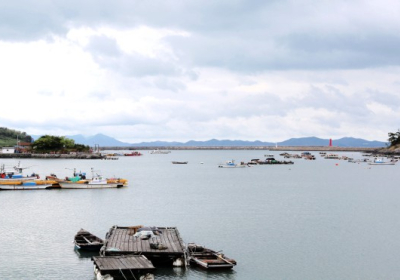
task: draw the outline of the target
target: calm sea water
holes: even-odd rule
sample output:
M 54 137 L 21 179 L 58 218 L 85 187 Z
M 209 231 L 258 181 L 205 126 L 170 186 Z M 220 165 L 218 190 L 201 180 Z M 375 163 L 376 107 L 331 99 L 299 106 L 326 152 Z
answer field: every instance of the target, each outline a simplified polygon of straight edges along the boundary
M 60 177 L 70 175 L 72 167 L 88 173 L 92 167 L 108 177 L 121 177 L 129 179 L 129 186 L 121 189 L 87 190 L 0 191 L 0 279 L 94 279 L 91 257 L 81 255 L 75 251 L 72 243 L 74 235 L 82 227 L 103 238 L 112 225 L 129 226 L 142 224 L 152 226 L 177 226 L 185 243 L 195 242 L 217 250 L 222 250 L 227 256 L 237 260 L 238 265 L 230 271 L 211 272 L 193 268 L 166 268 L 157 270 L 155 279 L 400 279 L 400 171 L 400 164 L 393 166 L 371 166 L 343 161 L 322 159 L 315 151 L 317 161 L 296 160 L 294 165 L 265 166 L 231 169 L 217 168 L 218 164 L 227 160 L 248 161 L 253 158 L 263 158 L 268 151 L 172 151 L 172 153 L 155 155 L 147 152 L 141 157 L 122 157 L 116 161 L 88 160 L 21 160 L 23 166 L 31 166 L 28 171 L 35 171 L 42 176 L 54 172 Z M 2 159 L 0 163 L 13 165 L 18 162 L 13 159 Z M 188 165 L 173 165 L 170 161 L 189 161 Z M 362 158 L 359 153 L 341 153 L 356 158 Z M 276 151 L 276 159 L 281 159 Z

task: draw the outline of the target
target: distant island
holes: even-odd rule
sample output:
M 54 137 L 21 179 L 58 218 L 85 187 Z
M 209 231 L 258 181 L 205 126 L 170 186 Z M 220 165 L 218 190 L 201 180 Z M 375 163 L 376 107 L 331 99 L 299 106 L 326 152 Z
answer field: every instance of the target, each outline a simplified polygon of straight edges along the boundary
M 400 130 L 394 133 L 388 132 L 388 142 L 366 140 L 361 138 L 345 137 L 338 139 L 324 139 L 316 137 L 311 137 L 293 138 L 279 142 L 272 142 L 237 140 L 224 140 L 212 139 L 205 141 L 199 141 L 191 140 L 186 142 L 154 141 L 150 142 L 130 143 L 123 142 L 109 136 L 100 133 L 93 136 L 74 135 L 70 136 L 34 135 L 28 135 L 27 133 L 6 128 L 0 128 L 0 142 L 1 152 L 5 154 L 10 154 L 14 153 L 27 155 L 28 154 L 90 154 L 99 153 L 100 150 L 110 150 L 114 149 L 119 150 L 133 150 L 137 149 L 144 150 L 154 149 L 189 150 L 193 149 L 206 150 L 226 149 L 269 150 L 282 151 L 287 150 L 334 151 L 362 151 L 375 153 L 400 154 Z
M 205 141 L 197 141 L 193 140 L 185 142 L 178 142 L 158 141 L 134 143 L 125 143 L 103 134 L 95 134 L 97 135 L 86 137 L 82 135 L 65 136 L 68 138 L 72 139 L 77 143 L 92 146 L 98 145 L 101 147 L 123 147 L 130 148 L 134 147 L 138 148 L 151 147 L 179 147 L 183 148 L 188 147 L 261 147 L 300 146 L 329 146 L 330 142 L 330 139 L 323 139 L 316 137 L 293 138 L 283 141 L 275 143 L 275 142 L 252 141 L 238 140 L 221 140 L 213 139 Z M 337 139 L 332 139 L 332 146 L 337 147 L 378 148 L 382 148 L 387 146 L 388 142 L 373 141 L 357 138 L 347 137 Z

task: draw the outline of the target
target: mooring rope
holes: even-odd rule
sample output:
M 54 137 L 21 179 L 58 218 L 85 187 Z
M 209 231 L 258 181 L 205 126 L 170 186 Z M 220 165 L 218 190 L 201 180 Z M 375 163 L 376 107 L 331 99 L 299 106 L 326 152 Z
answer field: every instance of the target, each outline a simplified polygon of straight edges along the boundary
M 136 280 L 136 277 L 135 277 L 133 272 L 131 271 L 133 270 L 129 270 L 131 273 L 133 278 Z
M 125 276 L 121 269 L 122 268 L 119 268 L 120 272 L 124 278 L 126 280 L 128 280 Z

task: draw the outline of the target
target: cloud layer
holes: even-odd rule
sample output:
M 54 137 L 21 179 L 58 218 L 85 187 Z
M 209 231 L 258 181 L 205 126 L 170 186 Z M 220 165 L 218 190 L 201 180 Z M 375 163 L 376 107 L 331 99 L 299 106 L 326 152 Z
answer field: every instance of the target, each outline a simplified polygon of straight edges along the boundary
M 177 141 L 219 139 L 278 141 L 293 137 L 313 136 L 336 138 L 348 136 L 385 141 L 388 132 L 397 131 L 399 118 L 400 58 L 397 50 L 400 40 L 400 3 L 393 1 L 384 5 L 377 1 L 229 1 L 67 1 L 42 1 L 38 3 L 26 0 L 0 4 L 0 90 L 5 99 L 0 114 L 0 123 L 4 126 L 25 131 L 29 134 L 53 134 L 60 135 L 104 133 L 125 142 L 134 142 L 158 140 Z M 14 106 L 3 106 L 7 101 Z

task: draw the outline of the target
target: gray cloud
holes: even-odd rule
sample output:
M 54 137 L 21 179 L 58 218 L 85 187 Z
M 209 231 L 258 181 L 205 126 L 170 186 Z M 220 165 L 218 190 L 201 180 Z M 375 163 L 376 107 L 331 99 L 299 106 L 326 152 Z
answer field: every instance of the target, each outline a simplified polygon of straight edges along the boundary
M 137 53 L 128 54 L 121 51 L 116 43 L 115 39 L 104 36 L 95 36 L 91 38 L 86 49 L 93 57 L 96 62 L 101 66 L 117 72 L 123 75 L 137 77 L 156 76 L 158 75 L 171 76 L 184 75 L 183 70 L 174 62 L 167 58 L 163 60 L 144 56 Z
M 317 3 L 306 0 L 294 3 L 290 1 L 261 1 L 227 0 L 214 2 L 192 1 L 179 2 L 170 0 L 161 1 L 76 1 L 55 1 L 37 2 L 33 5 L 29 0 L 17 0 L 0 3 L 0 38 L 4 40 L 32 40 L 42 38 L 48 38 L 53 34 L 65 35 L 69 28 L 74 27 L 89 26 L 93 27 L 106 26 L 117 28 L 131 28 L 143 25 L 161 28 L 173 28 L 187 31 L 193 35 L 188 38 L 171 38 L 167 39 L 180 59 L 180 64 L 190 67 L 219 67 L 246 73 L 267 71 L 273 69 L 283 70 L 292 69 L 354 69 L 392 65 L 399 65 L 400 61 L 397 50 L 400 40 L 398 29 L 398 17 L 382 18 L 378 10 L 374 14 L 368 5 L 363 6 L 357 1 L 336 1 L 332 3 Z M 158 62 L 136 56 L 124 58 L 129 61 L 128 65 L 117 64 L 129 75 L 151 75 L 156 72 L 164 72 L 168 75 L 178 70 L 168 66 L 169 62 Z M 389 30 L 386 24 L 391 24 L 395 29 Z M 369 16 L 363 18 L 358 15 L 364 13 Z M 133 63 L 138 67 L 129 67 Z

